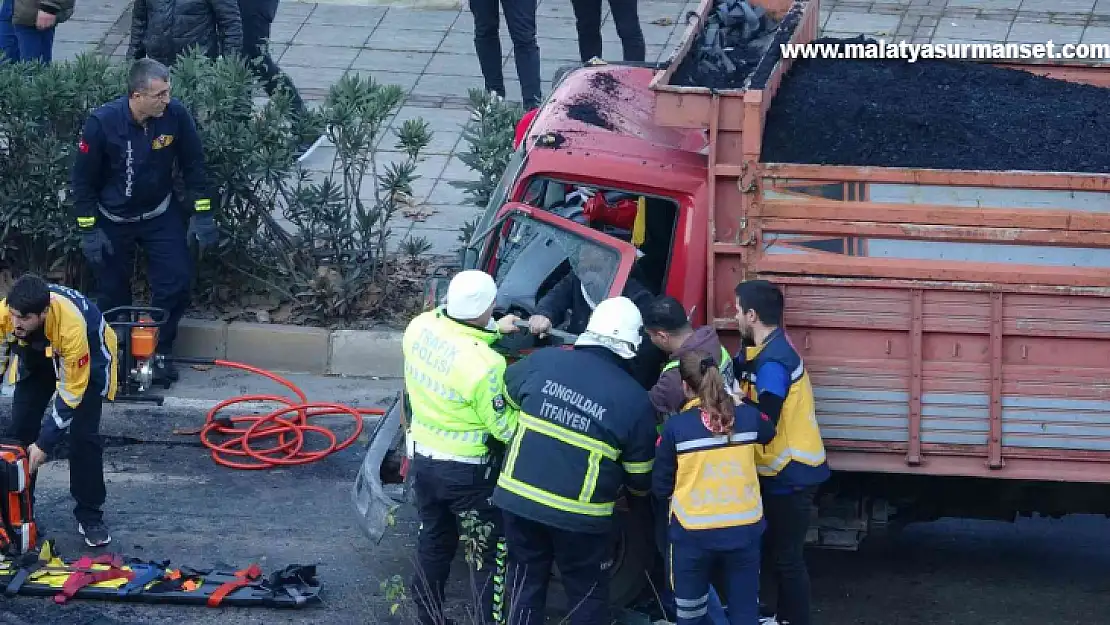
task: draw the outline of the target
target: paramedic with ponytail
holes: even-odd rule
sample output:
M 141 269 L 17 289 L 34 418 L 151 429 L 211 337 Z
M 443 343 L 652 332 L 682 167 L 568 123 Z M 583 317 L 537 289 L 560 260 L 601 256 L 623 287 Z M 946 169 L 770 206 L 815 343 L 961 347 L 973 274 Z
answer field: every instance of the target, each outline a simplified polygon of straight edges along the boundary
M 667 420 L 657 449 L 653 473 L 653 493 L 661 500 L 670 500 L 667 565 L 669 581 L 675 594 L 677 625 L 700 624 L 708 613 L 710 578 L 716 569 L 722 571 L 730 625 L 759 625 L 758 603 L 761 537 L 765 526 L 755 455 L 755 445 L 768 443 L 774 435 L 770 421 L 748 403 L 735 404 L 719 369 L 719 355 L 690 350 L 680 358 L 678 367 L 687 401 L 680 412 Z

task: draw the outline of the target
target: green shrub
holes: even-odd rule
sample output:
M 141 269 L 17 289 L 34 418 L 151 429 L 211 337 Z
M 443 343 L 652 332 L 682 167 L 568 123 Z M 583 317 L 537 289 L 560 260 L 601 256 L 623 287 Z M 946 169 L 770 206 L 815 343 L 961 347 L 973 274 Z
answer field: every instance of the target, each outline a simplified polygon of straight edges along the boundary
M 396 241 L 389 224 L 397 211 L 410 206 L 416 167 L 431 137 L 424 120 L 409 121 L 395 133 L 401 161 L 382 163 L 373 151 L 404 99 L 401 89 L 349 74 L 331 88 L 324 102 L 309 120 L 294 120 L 288 98 L 282 92 L 256 105 L 257 82 L 239 59 L 211 60 L 195 54 L 179 60 L 172 69 L 172 92 L 194 115 L 204 144 L 210 189 L 221 232 L 220 244 L 198 259 L 193 300 L 199 307 L 222 309 L 225 317 L 242 315 L 247 307 L 261 320 L 323 324 L 380 321 L 410 312 L 419 302 L 423 262 L 410 252 L 423 246 L 419 241 Z M 92 54 L 44 67 L 36 64 L 0 64 L 0 256 L 0 269 L 13 276 L 31 270 L 85 290 L 91 288 L 78 246 L 68 190 L 69 171 L 81 127 L 92 109 L 125 93 L 126 66 Z M 295 163 L 294 147 L 306 124 L 326 130 L 336 151 L 329 174 L 308 172 Z

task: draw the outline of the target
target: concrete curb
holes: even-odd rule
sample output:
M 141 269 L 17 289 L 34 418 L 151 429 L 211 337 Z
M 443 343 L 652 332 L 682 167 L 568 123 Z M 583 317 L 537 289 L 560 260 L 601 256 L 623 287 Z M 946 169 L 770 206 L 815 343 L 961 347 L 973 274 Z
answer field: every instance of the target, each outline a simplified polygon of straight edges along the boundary
M 278 372 L 339 375 L 357 377 L 398 378 L 404 376 L 401 344 L 402 332 L 398 330 L 332 330 L 294 325 L 212 321 L 186 318 L 181 322 L 175 348 L 175 354 L 185 357 L 220 359 L 238 362 Z

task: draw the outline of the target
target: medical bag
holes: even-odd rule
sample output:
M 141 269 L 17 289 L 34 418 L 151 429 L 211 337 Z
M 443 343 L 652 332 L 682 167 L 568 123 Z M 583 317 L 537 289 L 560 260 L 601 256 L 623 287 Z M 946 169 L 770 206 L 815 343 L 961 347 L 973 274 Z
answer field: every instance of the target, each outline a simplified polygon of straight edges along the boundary
M 37 545 L 37 528 L 33 519 L 32 490 L 32 483 L 28 457 L 25 449 L 16 443 L 8 441 L 0 441 L 0 554 L 15 556 L 27 553 L 35 549 Z

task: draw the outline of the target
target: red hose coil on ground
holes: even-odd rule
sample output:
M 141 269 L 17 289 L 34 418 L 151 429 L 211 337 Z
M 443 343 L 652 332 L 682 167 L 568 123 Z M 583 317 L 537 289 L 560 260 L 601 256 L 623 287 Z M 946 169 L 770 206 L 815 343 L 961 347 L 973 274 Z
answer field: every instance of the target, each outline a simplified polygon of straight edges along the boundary
M 260 394 L 244 395 L 224 400 L 208 411 L 205 424 L 199 433 L 202 444 L 209 449 L 214 462 L 224 467 L 247 470 L 255 470 L 309 464 L 348 447 L 356 441 L 363 431 L 363 415 L 384 415 L 383 409 L 356 408 L 334 403 L 308 402 L 306 394 L 290 381 L 276 374 L 253 366 L 226 360 L 214 360 L 213 365 L 241 370 L 263 376 L 289 389 L 299 399 L 299 403 L 285 396 Z M 351 416 L 355 422 L 354 432 L 340 443 L 336 434 L 327 428 L 309 423 L 311 418 L 339 414 Z M 248 415 L 217 418 L 218 413 L 230 406 L 247 402 L 274 402 L 285 406 L 263 415 Z M 305 452 L 305 439 L 308 433 L 319 434 L 329 441 L 327 448 Z M 276 444 L 265 448 L 254 447 L 265 438 L 277 438 Z M 212 440 L 211 436 L 230 436 L 229 440 L 219 443 Z M 235 460 L 229 457 L 249 458 L 250 461 Z

